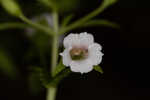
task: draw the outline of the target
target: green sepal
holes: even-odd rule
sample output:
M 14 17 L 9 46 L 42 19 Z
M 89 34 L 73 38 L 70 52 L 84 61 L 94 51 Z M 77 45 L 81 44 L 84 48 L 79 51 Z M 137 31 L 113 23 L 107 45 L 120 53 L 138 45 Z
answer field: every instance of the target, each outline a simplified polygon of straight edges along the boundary
M 54 77 L 66 68 L 63 63 L 62 60 L 63 59 L 61 59 L 54 72 L 52 75 Z
M 96 65 L 98 66 L 94 66 L 94 70 L 101 73 L 102 74 L 105 72 L 103 70 L 100 66 Z

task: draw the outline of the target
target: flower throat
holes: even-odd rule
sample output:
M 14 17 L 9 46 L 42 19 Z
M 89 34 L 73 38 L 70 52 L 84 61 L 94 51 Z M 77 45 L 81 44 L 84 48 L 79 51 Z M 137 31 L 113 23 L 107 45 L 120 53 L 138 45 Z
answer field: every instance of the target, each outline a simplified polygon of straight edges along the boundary
M 88 54 L 88 49 L 82 48 L 74 48 L 70 50 L 70 55 L 73 61 L 74 60 L 82 60 L 86 58 L 87 58 Z

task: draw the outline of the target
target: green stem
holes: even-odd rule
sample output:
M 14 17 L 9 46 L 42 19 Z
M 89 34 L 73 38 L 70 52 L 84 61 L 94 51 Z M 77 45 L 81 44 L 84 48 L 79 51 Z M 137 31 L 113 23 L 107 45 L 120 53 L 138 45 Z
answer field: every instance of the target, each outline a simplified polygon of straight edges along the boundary
M 55 34 L 53 37 L 52 51 L 52 56 L 51 67 L 51 71 L 52 75 L 53 75 L 55 68 L 57 64 L 58 54 L 58 27 L 59 29 L 58 20 L 58 16 L 56 12 L 54 12 L 53 15 L 53 19 L 54 21 L 53 26 Z
M 46 99 L 49 100 L 55 100 L 57 91 L 57 88 L 53 87 L 49 87 L 51 88 L 48 88 L 47 92 L 47 96 Z
M 58 16 L 57 12 L 54 12 L 53 15 L 54 24 L 53 25 L 55 26 L 53 26 L 55 34 L 53 37 L 52 50 L 51 54 L 52 52 L 51 56 L 52 54 L 51 58 L 52 56 L 51 61 L 51 73 L 52 77 L 55 70 L 57 64 L 58 56 L 58 28 L 59 30 Z M 48 90 L 47 96 L 47 100 L 55 100 L 57 91 L 57 86 L 55 87 L 49 87 Z
M 58 36 L 56 35 L 57 36 L 53 36 L 52 42 L 53 40 L 52 49 L 52 54 L 51 58 L 52 56 L 51 61 L 52 59 L 51 64 L 51 71 L 52 77 L 55 70 L 55 68 L 57 64 L 57 60 L 58 56 L 57 57 L 58 53 Z

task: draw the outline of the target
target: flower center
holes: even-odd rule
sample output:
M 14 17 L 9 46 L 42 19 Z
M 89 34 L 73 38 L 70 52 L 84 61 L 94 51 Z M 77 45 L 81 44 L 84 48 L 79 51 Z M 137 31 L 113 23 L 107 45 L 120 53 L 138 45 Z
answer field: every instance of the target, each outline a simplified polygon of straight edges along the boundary
M 74 48 L 70 50 L 70 55 L 73 61 L 74 60 L 82 60 L 86 58 L 87 58 L 88 54 L 88 49 L 82 48 Z

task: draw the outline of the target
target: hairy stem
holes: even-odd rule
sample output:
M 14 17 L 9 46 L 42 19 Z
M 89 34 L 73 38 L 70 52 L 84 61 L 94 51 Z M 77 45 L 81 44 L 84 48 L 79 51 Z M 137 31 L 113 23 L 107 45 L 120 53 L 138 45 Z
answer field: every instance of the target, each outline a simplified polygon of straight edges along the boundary
M 53 26 L 55 34 L 53 37 L 52 50 L 51 54 L 52 52 L 51 56 L 52 54 L 51 58 L 52 56 L 51 61 L 51 73 L 52 77 L 55 70 L 57 64 L 58 54 L 58 31 L 59 25 L 58 20 L 58 16 L 57 12 L 54 12 L 53 15 L 53 21 L 54 19 L 53 23 L 54 21 Z M 56 86 L 54 87 L 49 87 L 47 91 L 47 100 L 55 100 L 56 99 L 57 87 Z

